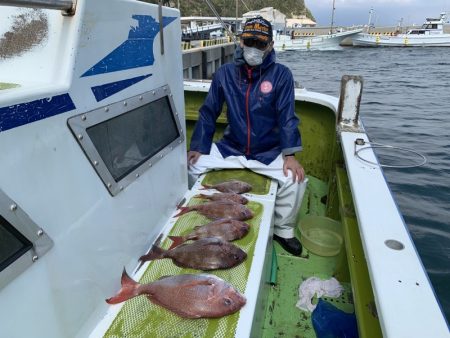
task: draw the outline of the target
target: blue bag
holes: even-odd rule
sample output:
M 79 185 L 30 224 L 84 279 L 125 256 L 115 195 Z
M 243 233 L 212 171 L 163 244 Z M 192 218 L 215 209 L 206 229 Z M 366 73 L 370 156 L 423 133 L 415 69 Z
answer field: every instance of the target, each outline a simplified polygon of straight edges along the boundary
M 320 298 L 316 308 L 312 314 L 312 323 L 315 331 L 318 338 L 358 338 L 358 329 L 355 314 L 348 314 L 329 303 L 321 299 Z

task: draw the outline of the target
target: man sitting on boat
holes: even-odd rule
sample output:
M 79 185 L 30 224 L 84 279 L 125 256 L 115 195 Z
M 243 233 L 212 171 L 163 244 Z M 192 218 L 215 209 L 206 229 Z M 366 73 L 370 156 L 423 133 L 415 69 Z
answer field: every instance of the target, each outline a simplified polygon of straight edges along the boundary
M 304 169 L 293 155 L 302 149 L 301 138 L 298 127 L 299 120 L 294 111 L 294 81 L 291 71 L 285 66 L 275 62 L 275 52 L 273 48 L 273 36 L 271 23 L 261 17 L 246 20 L 235 55 L 234 62 L 221 66 L 214 75 L 209 92 L 199 112 L 199 117 L 192 136 L 188 158 L 190 180 L 196 180 L 200 174 L 215 169 L 247 168 L 255 172 L 275 179 L 279 186 L 275 203 L 274 220 L 274 239 L 280 243 L 284 249 L 294 255 L 300 255 L 302 248 L 300 242 L 295 238 L 294 231 L 296 216 L 302 200 L 306 186 Z M 221 140 L 212 144 L 216 121 L 222 110 L 226 101 L 228 125 Z

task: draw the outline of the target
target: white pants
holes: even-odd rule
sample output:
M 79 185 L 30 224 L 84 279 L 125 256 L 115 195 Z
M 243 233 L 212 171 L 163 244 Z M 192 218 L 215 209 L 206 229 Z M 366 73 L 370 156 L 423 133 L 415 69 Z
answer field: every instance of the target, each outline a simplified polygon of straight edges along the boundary
M 224 159 L 223 157 L 215 144 L 213 144 L 209 155 L 202 155 L 194 165 L 190 165 L 188 170 L 190 182 L 195 182 L 201 174 L 216 169 L 230 169 L 247 168 L 259 174 L 275 179 L 278 183 L 278 189 L 275 203 L 274 218 L 274 233 L 280 237 L 285 238 L 290 238 L 294 237 L 294 231 L 297 213 L 300 207 L 305 191 L 307 183 L 307 177 L 300 184 L 293 181 L 291 171 L 288 171 L 288 177 L 284 176 L 283 169 L 284 160 L 281 154 L 271 163 L 267 165 L 255 160 L 249 160 L 242 156 L 230 156 Z

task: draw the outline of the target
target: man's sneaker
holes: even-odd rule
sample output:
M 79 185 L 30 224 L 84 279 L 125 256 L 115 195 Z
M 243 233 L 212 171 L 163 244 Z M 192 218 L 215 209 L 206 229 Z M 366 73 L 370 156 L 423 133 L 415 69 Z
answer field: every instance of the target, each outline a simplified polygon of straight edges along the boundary
M 302 246 L 300 242 L 296 237 L 290 238 L 283 238 L 276 235 L 273 235 L 273 239 L 279 243 L 285 250 L 295 256 L 300 256 L 302 251 Z

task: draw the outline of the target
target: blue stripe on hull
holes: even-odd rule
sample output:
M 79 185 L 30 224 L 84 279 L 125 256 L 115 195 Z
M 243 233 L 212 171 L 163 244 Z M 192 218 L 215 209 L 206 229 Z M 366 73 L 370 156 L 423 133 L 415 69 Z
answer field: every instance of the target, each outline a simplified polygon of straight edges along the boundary
M 23 103 L 7 107 L 0 108 L 0 132 L 4 131 L 27 124 L 76 109 L 76 108 L 69 94 L 65 94 L 54 96 L 50 98 L 41 99 L 25 103 Z
M 151 76 L 152 74 L 141 76 L 136 77 L 115 82 L 108 83 L 103 85 L 92 87 L 91 89 L 97 101 L 98 102 L 103 100 L 135 84 L 136 83 L 141 81 Z

